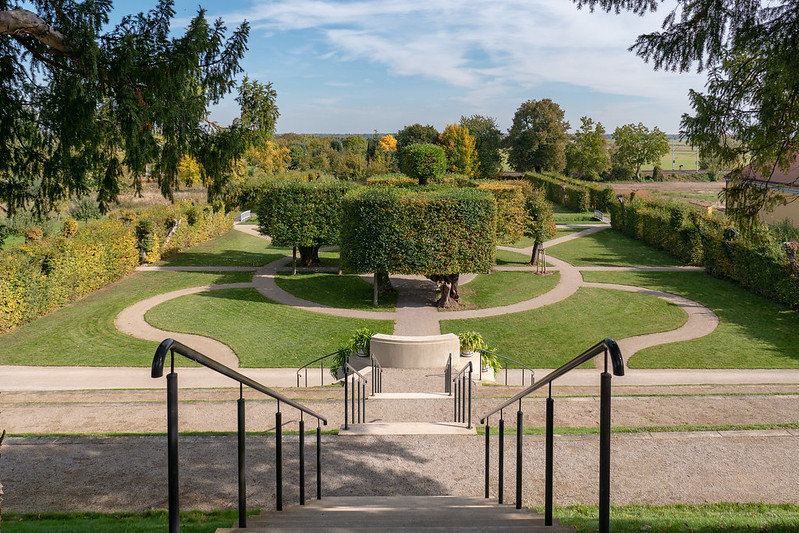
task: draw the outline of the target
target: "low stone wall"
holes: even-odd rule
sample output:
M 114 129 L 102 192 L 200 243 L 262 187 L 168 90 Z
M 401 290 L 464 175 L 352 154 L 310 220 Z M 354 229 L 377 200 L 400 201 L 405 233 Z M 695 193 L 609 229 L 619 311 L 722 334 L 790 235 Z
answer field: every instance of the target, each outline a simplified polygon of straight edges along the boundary
M 383 368 L 442 368 L 446 365 L 448 358 L 452 355 L 454 367 L 460 367 L 459 358 L 460 344 L 457 335 L 451 334 L 428 336 L 401 336 L 381 334 L 377 334 L 371 339 L 370 350 Z

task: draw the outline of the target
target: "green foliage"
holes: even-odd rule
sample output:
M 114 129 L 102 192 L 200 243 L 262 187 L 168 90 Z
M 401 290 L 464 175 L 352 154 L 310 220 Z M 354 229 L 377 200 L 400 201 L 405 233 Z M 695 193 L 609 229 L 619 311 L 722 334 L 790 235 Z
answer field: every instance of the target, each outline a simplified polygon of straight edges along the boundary
M 348 347 L 354 352 L 369 355 L 370 351 L 370 339 L 377 333 L 366 326 L 355 330 L 348 342 Z
M 527 178 L 537 187 L 543 188 L 549 201 L 568 207 L 576 212 L 584 212 L 591 209 L 606 210 L 615 197 L 612 187 L 603 186 L 569 178 L 563 176 L 527 173 Z M 564 185 L 565 189 L 565 202 L 564 199 Z
M 447 157 L 444 149 L 440 146 L 428 143 L 426 144 L 414 144 L 404 147 L 400 150 L 401 166 L 404 173 L 413 179 L 417 179 L 420 185 L 427 185 L 428 182 L 433 182 L 447 170 Z
M 582 179 L 592 181 L 599 181 L 601 173 L 609 168 L 610 162 L 607 151 L 607 144 L 604 127 L 599 123 L 595 124 L 591 118 L 584 116 L 581 120 L 581 127 L 574 134 L 566 145 L 566 174 Z
M 616 165 L 634 168 L 636 179 L 640 180 L 640 169 L 642 164 L 658 164 L 663 156 L 669 152 L 668 140 L 665 134 L 656 127 L 650 132 L 648 128 L 641 123 L 636 124 L 629 124 L 616 128 L 612 134 L 615 144 L 615 149 L 612 158 Z
M 368 143 L 367 139 L 360 135 L 349 135 L 341 141 L 344 149 L 346 153 L 365 156 L 366 154 Z
M 0 332 L 5 332 L 99 288 L 130 272 L 138 263 L 138 254 L 132 229 L 116 220 L 101 220 L 81 228 L 72 238 L 56 237 L 20 246 L 11 251 L 0 254 Z
M 491 193 L 474 189 L 444 189 L 425 192 L 407 192 L 385 187 L 371 187 L 350 192 L 343 201 L 341 260 L 344 269 L 351 272 L 380 272 L 414 274 L 449 274 L 467 272 L 486 272 L 493 266 L 495 251 L 495 221 L 496 203 Z
M 75 200 L 69 211 L 70 216 L 78 220 L 88 221 L 88 220 L 100 218 L 102 215 L 100 207 L 96 201 L 90 195 L 84 195 L 75 199 Z
M 446 152 L 448 163 L 448 170 L 453 173 L 462 174 L 470 177 L 477 174 L 479 163 L 477 156 L 475 140 L 467 128 L 456 124 L 447 125 L 439 140 L 439 142 Z
M 156 224 L 151 218 L 140 218 L 136 224 L 135 229 L 135 234 L 139 251 L 144 262 L 148 262 L 152 263 L 160 259 L 158 238 L 156 234 Z
M 394 187 L 415 188 L 418 184 L 418 180 L 409 177 L 402 174 L 386 174 L 382 175 L 377 175 L 367 178 L 366 183 L 367 186 L 387 186 Z
M 155 162 L 152 173 L 167 196 L 178 186 L 177 165 L 181 155 L 192 154 L 202 163 L 209 178 L 209 193 L 217 190 L 229 172 L 229 162 L 245 146 L 241 128 L 220 129 L 205 125 L 209 104 L 218 102 L 232 87 L 246 47 L 249 28 L 245 22 L 226 39 L 223 21 L 209 22 L 202 11 L 185 23 L 183 36 L 171 37 L 170 23 L 175 13 L 172 1 L 164 0 L 148 13 L 125 17 L 114 27 L 107 26 L 113 3 L 66 0 L 58 2 L 34 2 L 35 16 L 46 32 L 23 29 L 16 36 L 0 35 L 0 187 L 0 195 L 11 212 L 30 204 L 39 213 L 47 212 L 57 202 L 67 197 L 96 190 L 100 208 L 105 209 L 117 198 L 123 178 L 130 174 L 138 188 L 147 166 Z M 4 2 L 0 13 L 12 7 Z
M 612 225 L 630 236 L 666 250 L 684 261 L 705 266 L 707 272 L 716 277 L 732 279 L 759 294 L 793 308 L 799 308 L 799 280 L 793 273 L 784 250 L 765 231 L 742 233 L 732 226 L 729 219 L 710 216 L 702 211 L 688 209 L 682 204 L 651 200 L 635 200 L 620 205 L 617 201 L 611 208 Z
M 263 192 L 255 208 L 258 218 L 259 230 L 262 234 L 271 236 L 276 246 L 308 246 L 313 247 L 329 244 L 338 244 L 341 225 L 341 199 L 352 186 L 342 182 L 315 182 L 277 181 L 269 184 Z
M 337 178 L 343 180 L 360 180 L 365 178 L 367 174 L 367 162 L 364 156 L 356 152 L 349 152 L 338 158 L 335 164 L 334 173 Z M 357 137 L 363 139 L 363 137 Z
M 501 172 L 501 166 L 502 162 L 500 152 L 502 135 L 496 124 L 495 118 L 477 115 L 473 115 L 469 117 L 461 117 L 460 121 L 460 125 L 467 128 L 469 132 L 475 139 L 475 147 L 479 163 L 478 172 L 479 176 L 484 178 L 496 176 Z
M 460 353 L 468 353 L 476 351 L 478 349 L 486 348 L 486 346 L 481 335 L 475 331 L 470 330 L 459 333 L 458 336 L 460 343 Z
M 566 166 L 565 148 L 568 137 L 566 133 L 570 124 L 564 120 L 564 113 L 560 106 L 549 99 L 537 100 L 527 100 L 516 111 L 513 122 L 505 141 L 508 148 L 508 162 L 515 171 L 550 171 L 561 172 Z
M 396 134 L 396 150 L 399 152 L 405 147 L 415 144 L 434 144 L 438 142 L 439 136 L 439 132 L 431 125 L 422 126 L 421 124 L 418 123 L 405 127 Z
M 525 231 L 527 214 L 525 210 L 525 196 L 521 185 L 507 182 L 489 181 L 478 184 L 478 188 L 491 191 L 496 201 L 496 236 L 499 243 L 509 244 L 515 242 L 522 237 Z
M 250 80 L 248 76 L 245 76 L 238 88 L 238 96 L 236 100 L 241 109 L 241 115 L 239 119 L 240 126 L 246 130 L 254 132 L 257 138 L 261 143 L 272 140 L 279 113 L 276 103 L 277 93 L 271 83 L 263 84 L 255 80 Z
M 536 243 L 542 243 L 555 236 L 557 230 L 552 205 L 546 198 L 545 190 L 535 187 L 525 199 L 525 209 L 527 217 L 525 226 L 524 235 L 533 238 Z

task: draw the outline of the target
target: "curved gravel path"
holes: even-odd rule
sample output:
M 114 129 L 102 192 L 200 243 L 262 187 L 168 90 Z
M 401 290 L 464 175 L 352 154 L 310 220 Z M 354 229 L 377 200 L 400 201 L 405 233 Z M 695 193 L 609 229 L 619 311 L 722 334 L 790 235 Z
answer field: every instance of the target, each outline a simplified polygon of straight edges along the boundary
M 203 352 L 216 355 L 220 362 L 234 368 L 238 367 L 238 358 L 229 347 L 210 338 L 164 331 L 150 326 L 144 319 L 145 313 L 154 306 L 177 297 L 215 289 L 252 287 L 267 298 L 281 304 L 312 312 L 341 317 L 395 321 L 395 335 L 440 335 L 440 319 L 452 320 L 482 318 L 533 310 L 565 300 L 582 287 L 588 287 L 641 293 L 662 299 L 683 309 L 689 315 L 685 325 L 672 331 L 638 336 L 617 340 L 626 359 L 642 349 L 662 344 L 694 339 L 708 335 L 718 326 L 719 319 L 711 310 L 694 301 L 669 293 L 632 286 L 600 283 L 585 283 L 580 271 L 702 271 L 696 267 L 576 267 L 552 256 L 547 259 L 560 274 L 560 281 L 552 290 L 529 300 L 508 305 L 476 310 L 440 312 L 431 304 L 435 294 L 434 284 L 422 276 L 393 276 L 392 280 L 399 293 L 396 311 L 368 311 L 337 308 L 302 299 L 280 288 L 275 281 L 275 275 L 291 261 L 291 257 L 281 258 L 255 270 L 252 283 L 222 284 L 173 291 L 144 300 L 124 310 L 116 317 L 115 324 L 120 331 L 147 340 L 160 341 L 168 336 L 196 347 Z M 584 230 L 549 241 L 544 246 L 550 246 L 605 230 L 610 226 L 603 224 L 588 227 Z M 139 270 L 224 270 L 254 270 L 240 267 L 143 267 Z M 236 229 L 252 235 L 260 236 L 254 226 L 236 225 Z M 532 247 L 523 248 L 499 247 L 503 249 L 523 253 L 532 253 Z M 497 270 L 530 270 L 535 267 L 498 267 Z M 463 283 L 467 283 L 475 276 L 466 274 Z

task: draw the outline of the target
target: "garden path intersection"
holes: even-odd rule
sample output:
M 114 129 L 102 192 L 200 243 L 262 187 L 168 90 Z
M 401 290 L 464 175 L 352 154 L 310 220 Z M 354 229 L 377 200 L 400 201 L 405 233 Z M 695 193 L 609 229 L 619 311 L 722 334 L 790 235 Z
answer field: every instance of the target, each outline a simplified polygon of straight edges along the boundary
M 799 407 L 799 370 L 685 370 L 633 369 L 614 381 L 613 426 L 774 425 L 769 429 L 742 431 L 645 431 L 613 435 L 612 503 L 799 502 L 799 429 L 795 429 Z M 133 433 L 141 436 L 6 438 L 0 475 L 6 493 L 3 511 L 132 511 L 166 507 L 164 382 L 151 379 L 146 368 L 3 367 L 0 382 L 0 425 L 13 434 Z M 391 277 L 399 291 L 396 311 L 359 311 L 329 307 L 295 297 L 276 285 L 275 276 L 291 259 L 284 258 L 259 268 L 217 267 L 141 267 L 145 270 L 253 271 L 253 282 L 196 287 L 162 294 L 128 307 L 115 318 L 119 331 L 157 342 L 170 336 L 237 369 L 239 360 L 229 347 L 212 339 L 160 330 L 144 321 L 146 311 L 162 302 L 188 294 L 227 288 L 254 288 L 273 301 L 314 312 L 347 317 L 394 320 L 396 335 L 424 335 L 440 333 L 439 320 L 496 316 L 544 307 L 567 299 L 583 287 L 638 292 L 671 302 L 687 312 L 687 321 L 676 330 L 618 340 L 625 359 L 642 348 L 706 336 L 718 326 L 719 319 L 709 308 L 676 295 L 639 287 L 583 282 L 581 271 L 696 271 L 695 267 L 579 267 L 550 256 L 551 269 L 559 272 L 560 282 L 550 291 L 527 301 L 487 309 L 440 312 L 431 306 L 432 283 L 420 277 Z M 327 495 L 383 495 L 406 494 L 474 496 L 483 493 L 479 456 L 483 437 L 448 435 L 341 436 L 323 435 Z M 192 459 L 181 471 L 182 504 L 185 509 L 226 509 L 235 503 L 235 436 L 181 436 L 181 455 Z M 235 432 L 235 404 L 239 392 L 228 379 L 201 368 L 180 368 L 181 431 Z M 596 503 L 597 435 L 556 435 L 556 504 Z M 557 380 L 556 426 L 594 427 L 598 418 L 598 371 L 580 368 Z M 285 392 L 331 419 L 327 430 L 342 424 L 341 391 L 336 388 L 294 389 L 296 370 L 247 368 L 246 374 L 267 386 L 288 388 Z M 452 419 L 451 400 L 388 399 L 369 402 L 369 421 Z M 268 510 L 274 507 L 274 487 L 267 466 L 274 454 L 274 439 L 249 435 L 248 463 L 255 466 L 250 507 Z M 543 501 L 543 436 L 525 436 L 524 505 L 540 505 Z M 274 415 L 274 404 L 246 391 L 248 427 L 261 432 Z M 477 415 L 521 388 L 477 387 L 474 410 Z M 526 399 L 525 426 L 543 427 L 543 396 Z M 605 230 L 607 225 L 595 225 L 546 243 L 547 247 Z M 475 452 L 474 469 L 466 474 L 452 465 L 462 463 L 464 450 Z M 439 386 L 440 371 L 416 371 L 419 380 Z M 296 462 L 296 437 L 286 436 L 286 463 Z M 285 494 L 297 493 L 296 474 L 287 474 Z M 287 430 L 296 429 L 295 413 L 286 412 Z M 235 229 L 257 235 L 254 226 L 237 225 Z M 513 501 L 512 483 L 506 483 L 506 501 Z M 512 480 L 513 466 L 508 461 L 505 479 Z M 495 270 L 517 270 L 530 268 L 498 266 Z M 531 248 L 508 250 L 531 255 Z

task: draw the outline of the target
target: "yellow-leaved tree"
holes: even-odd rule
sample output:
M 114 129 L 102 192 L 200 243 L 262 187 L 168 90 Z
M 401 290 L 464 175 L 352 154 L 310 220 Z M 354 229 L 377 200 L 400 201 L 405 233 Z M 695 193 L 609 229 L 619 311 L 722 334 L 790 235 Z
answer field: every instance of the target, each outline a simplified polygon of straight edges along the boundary
M 200 163 L 195 158 L 190 155 L 184 155 L 179 161 L 177 167 L 178 177 L 185 186 L 189 188 L 202 185 L 202 173 Z
M 380 150 L 385 152 L 396 151 L 397 149 L 397 142 L 396 138 L 392 135 L 389 134 L 384 136 L 379 139 L 378 143 Z
M 440 143 L 446 153 L 448 161 L 448 170 L 454 173 L 463 174 L 471 177 L 476 175 L 479 165 L 475 140 L 466 127 L 455 124 L 447 125 L 444 131 L 440 136 Z

